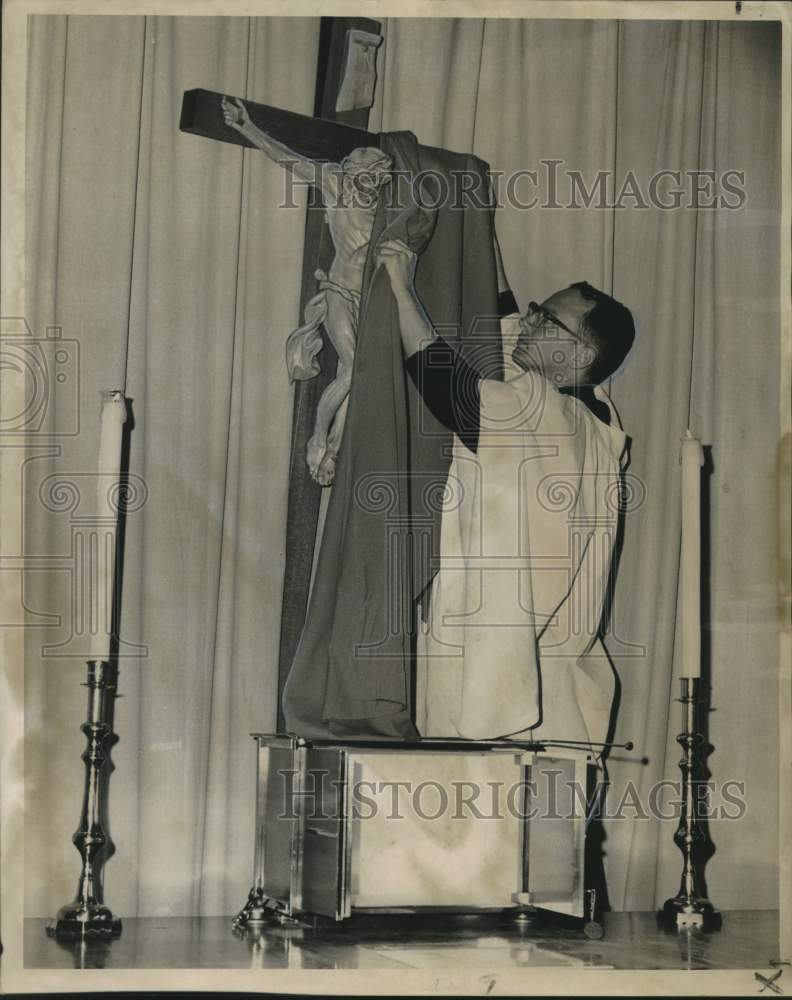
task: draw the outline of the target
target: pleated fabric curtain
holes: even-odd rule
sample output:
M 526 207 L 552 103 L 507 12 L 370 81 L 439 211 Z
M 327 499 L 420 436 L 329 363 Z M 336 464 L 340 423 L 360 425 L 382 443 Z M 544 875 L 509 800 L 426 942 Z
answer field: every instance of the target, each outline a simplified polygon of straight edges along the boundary
M 385 67 L 371 128 L 412 128 L 425 143 L 473 150 L 502 175 L 496 225 L 508 276 L 522 309 L 574 281 L 586 279 L 630 306 L 637 322 L 637 341 L 631 360 L 610 387 L 632 445 L 628 509 L 607 645 L 622 683 L 615 740 L 636 742 L 633 756 L 614 751 L 609 763 L 609 807 L 623 816 L 605 821 L 605 863 L 611 907 L 630 910 L 649 910 L 677 892 L 681 857 L 671 838 L 676 823 L 643 819 L 629 803 L 633 787 L 646 807 L 653 784 L 680 778 L 677 593 L 680 527 L 679 441 L 688 424 L 709 447 L 707 486 L 711 515 L 704 643 L 712 688 L 710 780 L 745 782 L 746 815 L 709 824 L 716 851 L 706 870 L 713 897 L 721 908 L 777 906 L 778 654 L 776 575 L 779 319 L 779 247 L 780 31 L 770 23 L 462 20 L 414 23 L 390 19 L 380 65 Z M 661 170 L 679 171 L 691 205 L 689 171 L 743 171 L 747 201 L 740 210 L 653 209 L 647 192 L 651 178 Z M 578 171 L 590 191 L 600 170 L 612 173 L 611 202 L 634 173 L 646 206 L 625 194 L 622 208 L 519 208 L 535 197 L 553 201 L 549 177 L 556 174 L 556 203 L 568 206 L 572 190 L 565 171 Z M 659 198 L 672 205 L 673 177 L 658 182 Z M 673 795 L 659 796 L 667 811 Z M 536 171 L 536 183 L 518 172 Z
M 38 333 L 55 324 L 80 344 L 80 434 L 32 452 L 26 473 L 28 550 L 49 557 L 69 551 L 70 513 L 43 505 L 40 486 L 48 475 L 90 471 L 95 458 L 99 389 L 125 384 L 135 418 L 129 470 L 147 483 L 148 499 L 127 521 L 122 638 L 147 645 L 148 655 L 121 660 L 109 826 L 118 851 L 105 870 L 108 899 L 122 916 L 231 913 L 243 900 L 251 878 L 254 762 L 249 732 L 274 727 L 291 401 L 282 344 L 297 320 L 304 215 L 301 209 L 282 210 L 283 178 L 262 156 L 178 132 L 181 93 L 192 86 L 230 93 L 304 113 L 312 111 L 319 19 L 84 17 L 30 19 L 28 126 L 28 319 Z M 776 906 L 777 662 L 775 555 L 778 374 L 779 43 L 773 24 L 749 23 L 391 19 L 385 22 L 371 130 L 411 129 L 422 143 L 476 153 L 502 173 L 497 227 L 510 282 L 522 307 L 573 281 L 587 279 L 632 307 L 639 331 L 633 357 L 611 388 L 631 440 L 635 497 L 627 521 L 607 642 L 622 683 L 616 739 L 634 739 L 637 753 L 611 755 L 609 801 L 617 805 L 631 783 L 645 798 L 655 781 L 678 778 L 678 693 L 679 439 L 688 425 L 711 446 L 708 624 L 706 639 L 713 694 L 709 733 L 713 781 L 744 780 L 748 807 L 743 819 L 710 824 L 717 851 L 707 869 L 712 896 L 722 909 Z M 46 569 L 26 574 L 26 603 L 31 615 L 26 676 L 28 914 L 49 915 L 72 894 L 78 859 L 70 844 L 81 797 L 82 660 L 41 654 L 41 645 L 68 637 L 69 574 Z M 581 173 L 589 185 L 599 171 L 611 171 L 618 185 L 631 169 L 644 187 L 657 170 L 744 170 L 748 201 L 739 211 L 641 208 L 519 208 L 506 196 L 507 178 L 529 168 L 546 177 L 542 159 Z M 671 822 L 641 819 L 628 807 L 623 818 L 606 821 L 605 864 L 613 909 L 650 909 L 676 890 L 680 868 Z M 65 421 L 73 401 L 66 389 L 57 392 L 48 420 Z M 512 182 L 512 194 L 526 204 L 537 191 L 525 175 Z M 43 612 L 65 620 L 44 628 Z
M 243 156 L 239 148 L 179 132 L 182 92 L 197 86 L 307 113 L 313 110 L 319 19 L 49 17 L 31 19 L 28 182 L 30 194 L 29 319 L 37 331 L 56 321 L 81 347 L 80 435 L 63 446 L 62 453 L 30 465 L 28 546 L 44 552 L 68 552 L 68 515 L 55 515 L 38 501 L 37 482 L 50 471 L 90 471 L 96 460 L 99 389 L 125 384 L 134 417 L 129 471 L 145 480 L 149 497 L 141 511 L 127 515 L 121 637 L 148 646 L 148 656 L 121 660 L 109 826 L 118 853 L 106 867 L 106 895 L 120 915 L 230 913 L 241 904 L 251 881 L 255 762 L 250 732 L 274 730 L 292 392 L 285 371 L 284 340 L 297 323 L 305 211 L 279 208 L 284 199 L 283 175 L 263 157 Z M 77 856 L 69 842 L 80 811 L 84 663 L 39 656 L 39 646 L 65 629 L 34 629 L 29 637 L 27 670 L 29 833 L 29 912 L 47 914 L 73 895 Z M 69 590 L 60 573 L 31 574 L 29 607 L 67 614 Z

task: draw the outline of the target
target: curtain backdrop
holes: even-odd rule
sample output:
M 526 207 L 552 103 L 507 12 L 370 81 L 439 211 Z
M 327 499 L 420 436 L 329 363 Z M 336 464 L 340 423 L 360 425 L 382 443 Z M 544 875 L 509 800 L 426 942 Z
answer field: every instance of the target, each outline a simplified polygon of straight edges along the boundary
M 121 634 L 126 643 L 146 644 L 148 655 L 121 659 L 109 814 L 117 854 L 106 867 L 106 897 L 121 916 L 231 913 L 241 905 L 251 880 L 254 782 L 252 731 L 274 728 L 291 399 L 283 361 L 283 341 L 297 321 L 304 213 L 280 208 L 283 178 L 264 157 L 177 131 L 182 91 L 199 86 L 306 113 L 312 110 L 319 23 L 316 19 L 46 17 L 30 19 L 28 118 L 28 320 L 38 335 L 55 324 L 80 345 L 80 385 L 56 386 L 45 430 L 65 426 L 77 406 L 81 433 L 31 451 L 25 474 L 27 554 L 44 557 L 25 579 L 28 614 L 59 614 L 62 623 L 29 629 L 26 675 L 27 913 L 45 917 L 72 896 L 78 861 L 69 839 L 77 823 L 82 784 L 83 657 L 41 655 L 41 645 L 70 638 L 70 548 L 75 506 L 47 499 L 46 476 L 88 473 L 96 460 L 99 389 L 125 385 L 134 413 L 129 470 L 147 483 L 148 499 L 127 518 Z M 387 20 L 371 130 L 412 129 L 422 143 L 476 153 L 507 176 L 553 159 L 592 182 L 599 171 L 612 171 L 618 187 L 631 169 L 644 189 L 657 170 L 744 170 L 748 199 L 741 211 L 640 208 L 517 208 L 501 186 L 497 227 L 510 282 L 522 307 L 573 281 L 587 279 L 632 307 L 639 332 L 631 360 L 611 388 L 632 444 L 636 499 L 627 519 L 608 642 L 622 684 L 616 738 L 635 740 L 636 754 L 611 756 L 609 801 L 617 803 L 631 781 L 645 797 L 654 781 L 678 778 L 678 693 L 679 439 L 688 424 L 710 447 L 706 658 L 712 681 L 711 779 L 745 781 L 746 816 L 710 824 L 716 852 L 707 869 L 712 898 L 723 909 L 777 906 L 777 653 L 775 569 L 778 324 L 779 39 L 770 23 Z M 648 910 L 676 891 L 681 866 L 671 824 L 641 819 L 630 809 L 606 825 L 605 858 L 612 907 Z M 526 182 L 514 190 L 526 202 L 534 192 Z

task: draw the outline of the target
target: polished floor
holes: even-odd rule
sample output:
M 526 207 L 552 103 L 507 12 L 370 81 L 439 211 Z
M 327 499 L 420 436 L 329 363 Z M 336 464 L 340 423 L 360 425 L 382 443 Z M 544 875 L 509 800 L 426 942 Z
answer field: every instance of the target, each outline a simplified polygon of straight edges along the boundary
M 142 918 L 125 920 L 121 937 L 109 943 L 62 943 L 47 936 L 45 919 L 25 921 L 25 968 L 162 969 L 448 969 L 551 967 L 663 970 L 761 968 L 778 956 L 778 915 L 776 911 L 735 911 L 724 914 L 720 932 L 667 932 L 658 928 L 654 913 L 609 913 L 603 919 L 605 934 L 599 941 L 586 938 L 578 925 L 555 919 L 524 931 L 494 916 L 454 917 L 439 915 L 415 917 L 358 917 L 348 924 L 294 929 L 271 927 L 241 935 L 233 933 L 229 918 Z

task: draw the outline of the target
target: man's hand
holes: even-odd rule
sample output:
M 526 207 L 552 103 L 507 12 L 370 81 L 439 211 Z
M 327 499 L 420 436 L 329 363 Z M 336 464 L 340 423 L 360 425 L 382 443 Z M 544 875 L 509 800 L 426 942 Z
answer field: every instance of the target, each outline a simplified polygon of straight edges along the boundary
M 384 267 L 389 277 L 394 294 L 411 290 L 413 283 L 418 255 L 400 240 L 395 239 L 382 242 L 376 250 L 376 263 Z
M 221 106 L 225 123 L 240 132 L 250 121 L 248 113 L 243 103 L 235 98 L 233 103 L 227 97 L 223 96 L 221 100 Z

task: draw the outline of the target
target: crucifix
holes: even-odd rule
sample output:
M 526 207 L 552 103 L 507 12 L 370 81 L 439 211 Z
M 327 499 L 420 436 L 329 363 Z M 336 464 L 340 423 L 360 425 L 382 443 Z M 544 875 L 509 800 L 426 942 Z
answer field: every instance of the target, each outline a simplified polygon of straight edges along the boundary
M 378 651 L 370 640 L 390 612 L 383 604 L 374 629 L 351 619 L 374 569 L 357 566 L 345 574 L 338 568 L 338 580 L 347 582 L 343 594 L 327 582 L 328 573 L 321 574 L 321 554 L 313 586 L 312 578 L 323 483 L 331 482 L 335 470 L 331 448 L 329 472 L 322 448 L 316 449 L 318 427 L 322 420 L 322 405 L 340 384 L 341 394 L 348 389 L 344 339 L 328 336 L 328 307 L 319 321 L 308 322 L 317 299 L 317 275 L 333 279 L 333 265 L 338 262 L 338 231 L 317 188 L 326 188 L 320 182 L 309 195 L 302 274 L 300 314 L 306 318 L 309 351 L 299 355 L 296 367 L 312 365 L 314 377 L 298 377 L 295 386 L 290 459 L 286 546 L 279 658 L 278 731 L 284 731 L 283 688 L 293 663 L 305 664 L 309 653 L 303 630 L 311 620 L 314 654 L 321 658 L 330 647 L 336 666 L 348 655 L 360 667 L 359 639 L 364 632 L 369 644 L 362 654 L 375 688 L 381 692 L 383 654 L 395 665 L 410 656 L 403 615 L 393 643 Z M 417 146 L 411 133 L 375 134 L 367 131 L 369 111 L 373 101 L 376 50 L 381 40 L 379 23 L 365 18 L 322 18 L 314 118 L 204 90 L 185 92 L 179 128 L 192 134 L 260 149 L 278 161 L 277 149 L 294 154 L 304 163 L 311 161 L 324 174 L 323 164 L 332 168 L 339 179 L 339 168 L 352 152 L 374 154 L 388 142 L 391 152 L 406 147 L 401 136 L 409 136 L 413 151 L 397 154 L 416 157 L 447 175 L 466 165 L 484 190 L 486 165 L 463 154 Z M 502 275 L 495 275 L 493 218 L 487 203 L 476 205 L 473 213 L 446 210 L 441 240 L 423 255 L 419 275 L 431 314 L 457 324 L 460 331 L 466 331 L 473 317 L 497 315 L 496 299 Z M 396 451 L 383 466 L 378 457 L 367 468 L 390 468 L 391 486 L 399 494 L 396 530 L 407 536 L 416 518 L 439 525 L 439 509 L 429 510 L 427 479 L 419 480 L 422 472 L 436 473 L 441 489 L 446 475 L 432 456 L 439 454 L 437 427 L 430 441 L 417 424 L 415 401 L 408 414 L 401 408 L 397 422 L 412 443 L 394 444 Z M 348 538 L 355 536 L 358 551 L 368 551 L 385 540 L 387 515 L 358 509 L 351 516 L 358 519 L 362 536 L 349 529 L 345 513 L 335 518 Z M 495 374 L 500 370 L 500 327 L 490 333 L 484 360 Z M 416 211 L 402 238 L 418 238 L 430 214 Z M 325 560 L 333 569 L 355 554 L 335 548 Z M 463 268 L 461 247 L 488 244 L 486 253 L 472 254 Z M 388 316 L 391 304 L 379 289 L 376 308 L 378 317 Z M 417 578 L 415 554 L 407 554 L 401 573 Z M 450 294 L 445 271 L 461 273 L 466 266 L 465 276 Z M 351 281 L 339 288 L 339 282 L 328 281 L 335 293 L 355 292 Z M 373 281 L 370 256 L 363 268 L 369 290 Z M 340 629 L 331 609 L 337 602 L 344 610 Z M 401 370 L 399 347 L 388 370 Z M 345 635 L 334 643 L 326 642 L 324 636 L 334 631 Z M 336 417 L 343 429 L 345 396 Z M 359 484 L 366 477 L 357 466 L 355 483 Z M 323 575 L 320 601 L 313 595 Z M 406 389 L 397 385 L 393 391 L 401 398 Z M 456 264 L 450 263 L 449 248 L 453 246 Z M 388 377 L 381 386 L 390 397 Z M 334 509 L 332 496 L 328 506 L 328 520 Z M 390 690 L 391 696 L 401 683 L 397 678 Z M 373 439 L 367 424 L 364 436 Z M 324 609 L 314 615 L 314 604 Z M 413 597 L 421 589 L 413 585 Z M 334 350 L 334 339 L 342 351 Z
M 251 102 L 243 102 L 252 123 L 294 151 L 318 162 L 339 162 L 355 149 L 379 146 L 379 136 L 366 131 L 374 89 L 376 45 L 381 41 L 379 22 L 364 18 L 324 17 L 321 22 L 314 110 L 314 118 Z M 319 369 L 317 377 L 295 381 L 287 518 L 287 532 L 279 660 L 278 729 L 283 729 L 281 694 L 306 614 L 322 491 L 320 482 L 312 476 L 305 458 L 313 431 L 317 405 L 336 374 L 338 354 L 327 336 L 316 359 Z M 181 131 L 248 147 L 255 145 L 225 121 L 221 104 L 223 95 L 199 89 L 185 92 L 180 122 Z M 300 306 L 301 316 L 316 291 L 315 271 L 328 269 L 333 253 L 332 239 L 324 220 L 324 208 L 317 188 L 311 187 L 307 210 Z

